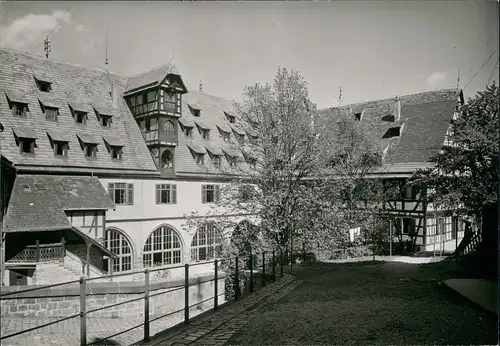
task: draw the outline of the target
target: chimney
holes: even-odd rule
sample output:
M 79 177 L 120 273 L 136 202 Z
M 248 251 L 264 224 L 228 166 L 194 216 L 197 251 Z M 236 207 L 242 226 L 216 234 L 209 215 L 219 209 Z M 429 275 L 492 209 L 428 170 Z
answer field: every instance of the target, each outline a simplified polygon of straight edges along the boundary
M 401 117 L 401 101 L 400 101 L 398 96 L 396 96 L 396 99 L 394 105 L 394 116 L 395 122 L 399 122 Z
M 110 94 L 112 102 L 113 107 L 117 107 L 118 105 L 118 88 L 115 82 L 113 81 L 111 81 L 111 90 Z

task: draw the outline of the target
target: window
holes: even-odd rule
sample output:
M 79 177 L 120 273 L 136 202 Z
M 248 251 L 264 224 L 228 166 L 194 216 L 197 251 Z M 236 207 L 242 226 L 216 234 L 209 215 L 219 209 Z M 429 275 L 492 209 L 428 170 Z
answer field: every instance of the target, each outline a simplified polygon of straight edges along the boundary
M 414 234 L 416 226 L 415 219 L 416 218 L 403 218 L 403 221 L 402 234 Z
M 143 256 L 143 263 L 144 267 L 150 267 L 182 263 L 182 250 L 180 238 L 177 232 L 171 226 L 161 226 L 152 233 L 148 238 L 144 247 Z
M 250 167 L 250 168 L 255 169 L 256 169 L 256 165 L 257 161 L 255 158 L 249 158 L 248 162 Z
M 221 165 L 222 160 L 220 155 L 212 155 L 212 160 L 215 166 L 220 167 L 218 166 L 222 166 Z
M 389 138 L 396 137 L 400 136 L 401 128 L 402 127 L 390 127 L 383 136 L 382 138 Z
M 188 127 L 184 127 L 184 133 L 186 137 L 191 137 L 193 136 L 192 132 L 192 128 Z
M 75 122 L 81 124 L 86 124 L 87 115 L 88 114 L 84 112 L 74 111 L 74 114 Z
M 173 168 L 173 165 L 174 157 L 171 151 L 167 149 L 165 149 L 162 154 L 161 159 L 161 167 L 165 169 L 169 168 Z
M 156 184 L 156 204 L 176 204 L 176 185 L 172 184 Z
M 106 231 L 104 242 L 104 246 L 116 255 L 117 257 L 112 259 L 112 264 L 113 272 L 121 272 L 128 271 L 132 270 L 132 248 L 127 238 L 119 231 L 112 229 Z M 105 257 L 104 262 L 104 270 L 110 273 L 110 265 L 109 263 L 111 259 Z
M 116 204 L 124 204 L 133 205 L 133 184 L 129 183 L 108 183 L 108 192 L 112 201 Z
M 196 108 L 194 108 L 190 106 L 189 107 L 189 108 L 193 116 L 198 117 L 200 117 L 201 113 L 201 110 Z
M 226 154 L 226 158 L 228 162 L 230 167 L 236 167 L 237 163 L 237 158 L 235 156 L 227 155 Z
M 209 131 L 210 130 L 204 129 L 200 130 L 202 131 L 202 136 L 204 139 L 208 139 L 210 138 Z
M 17 116 L 27 117 L 28 113 L 28 105 L 23 103 L 13 102 L 11 102 L 12 115 Z
M 226 142 L 229 142 L 230 140 L 230 133 L 224 132 L 226 131 L 222 131 L 220 132 L 221 134 L 222 139 Z
M 235 117 L 232 115 L 226 112 L 225 111 L 225 115 L 229 122 L 231 123 L 235 123 Z
M 48 107 L 44 107 L 45 114 L 46 118 L 46 120 L 50 120 L 57 121 L 59 113 L 57 108 Z
M 198 229 L 196 233 L 193 238 L 191 245 L 191 259 L 196 262 L 201 261 L 210 260 L 216 258 L 220 258 L 222 255 L 222 246 L 223 240 L 220 232 L 213 223 L 208 223 Z
M 111 157 L 112 159 L 121 160 L 122 158 L 123 148 L 119 146 L 110 146 L 110 151 Z
M 356 113 L 355 112 L 354 117 L 356 121 L 360 121 L 361 119 L 361 117 L 362 113 Z
M 98 115 L 99 122 L 101 126 L 106 127 L 111 127 L 112 117 L 113 116 L 107 115 L 99 114 L 101 115 Z
M 83 148 L 85 155 L 85 157 L 90 158 L 96 158 L 97 152 L 97 144 L 91 143 L 85 143 L 83 144 Z
M 164 131 L 164 135 L 168 137 L 175 137 L 176 135 L 175 128 L 173 124 L 170 120 L 168 120 L 164 122 L 163 131 Z
M 47 82 L 39 81 L 37 81 L 38 87 L 40 91 L 45 92 L 50 92 L 51 88 L 51 84 Z
M 169 112 L 176 112 L 177 106 L 177 94 L 174 93 L 170 91 L 165 93 L 165 107 L 168 113 Z
M 243 144 L 245 141 L 245 136 L 242 134 L 237 134 L 237 139 L 239 143 Z
M 256 144 L 257 142 L 257 138 L 259 137 L 252 135 L 249 136 L 249 142 L 252 144 Z
M 67 156 L 67 153 L 69 146 L 68 147 L 68 142 L 60 141 L 52 141 L 53 145 L 54 154 L 57 156 Z
M 35 139 L 31 138 L 19 138 L 19 140 L 20 152 L 26 154 L 34 154 L 35 152 L 36 142 L 35 144 Z
M 219 185 L 214 185 L 210 184 L 212 185 L 202 185 L 202 203 L 211 203 L 218 202 L 220 198 L 220 189 Z
M 204 154 L 196 153 L 195 152 L 195 156 L 196 164 L 203 165 L 204 163 Z

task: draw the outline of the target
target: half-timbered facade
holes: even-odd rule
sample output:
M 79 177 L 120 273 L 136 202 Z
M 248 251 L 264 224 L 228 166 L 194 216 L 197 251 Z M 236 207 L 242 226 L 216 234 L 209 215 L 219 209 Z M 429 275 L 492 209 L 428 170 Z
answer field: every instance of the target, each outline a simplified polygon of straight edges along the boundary
M 370 177 L 381 179 L 388 200 L 383 203 L 379 216 L 389 219 L 395 242 L 411 241 L 413 250 L 438 251 L 454 251 L 464 234 L 464 222 L 456 217 L 446 216 L 444 210 L 437 210 L 426 198 L 426 187 L 412 185 L 407 182 L 417 170 L 433 167 L 431 160 L 446 145 L 450 144 L 447 136 L 452 119 L 458 116 L 464 100 L 462 90 L 448 89 L 409 95 L 349 105 L 320 111 L 334 122 L 337 118 L 347 116 L 360 122 L 374 142 L 380 145 L 379 149 L 382 154 L 382 165 L 371 172 Z M 391 229 L 387 229 L 389 235 Z

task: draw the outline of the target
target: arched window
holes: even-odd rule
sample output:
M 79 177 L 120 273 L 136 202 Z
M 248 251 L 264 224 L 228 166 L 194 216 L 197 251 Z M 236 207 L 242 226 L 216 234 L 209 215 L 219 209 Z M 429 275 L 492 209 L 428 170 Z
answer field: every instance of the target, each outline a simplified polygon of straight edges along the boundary
M 161 226 L 151 233 L 144 247 L 143 259 L 144 267 L 158 266 L 181 263 L 182 257 L 181 255 L 182 251 L 181 242 L 178 234 L 171 226 Z
M 194 237 L 191 244 L 191 257 L 192 261 L 201 261 L 208 260 L 221 257 L 222 253 L 222 244 L 223 240 L 220 232 L 217 228 L 213 223 L 208 223 L 203 226 L 199 228 Z
M 125 235 L 120 231 L 113 229 L 107 229 L 105 235 L 104 246 L 116 255 L 118 257 L 113 259 L 113 272 L 120 272 L 132 270 L 132 248 L 130 243 Z M 109 258 L 104 260 L 104 270 L 109 272 L 110 269 Z
M 173 137 L 176 135 L 175 130 L 175 128 L 173 124 L 170 120 L 168 120 L 164 122 L 163 128 L 164 134 L 168 137 Z
M 161 159 L 161 167 L 164 168 L 172 168 L 173 166 L 173 155 L 170 150 L 166 149 L 165 149 L 162 154 Z

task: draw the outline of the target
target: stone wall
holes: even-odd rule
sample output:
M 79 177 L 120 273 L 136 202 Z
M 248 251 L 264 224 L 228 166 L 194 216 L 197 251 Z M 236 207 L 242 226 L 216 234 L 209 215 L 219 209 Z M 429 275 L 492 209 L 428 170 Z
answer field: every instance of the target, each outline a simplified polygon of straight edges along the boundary
M 38 317 L 65 317 L 80 313 L 80 284 L 71 284 L 63 286 L 42 289 L 24 293 L 19 293 L 1 298 L 1 316 Z M 144 282 L 91 282 L 87 282 L 86 311 L 138 298 L 144 297 Z M 184 279 L 175 278 L 156 281 L 150 283 L 150 295 L 161 292 L 162 294 L 149 298 L 149 310 L 151 316 L 158 316 L 184 308 L 185 304 L 184 293 Z M 205 310 L 214 306 L 214 274 L 209 274 L 190 277 L 189 305 L 212 298 L 204 303 L 190 309 Z M 120 318 L 144 318 L 144 299 L 140 299 L 134 302 L 125 303 L 120 305 L 95 312 L 89 313 L 87 317 Z M 224 293 L 225 281 L 225 274 L 220 272 L 218 280 L 218 294 Z M 23 287 L 3 287 L 2 293 L 19 291 Z M 218 297 L 218 305 L 225 303 L 224 294 Z M 30 289 L 37 286 L 29 286 Z

